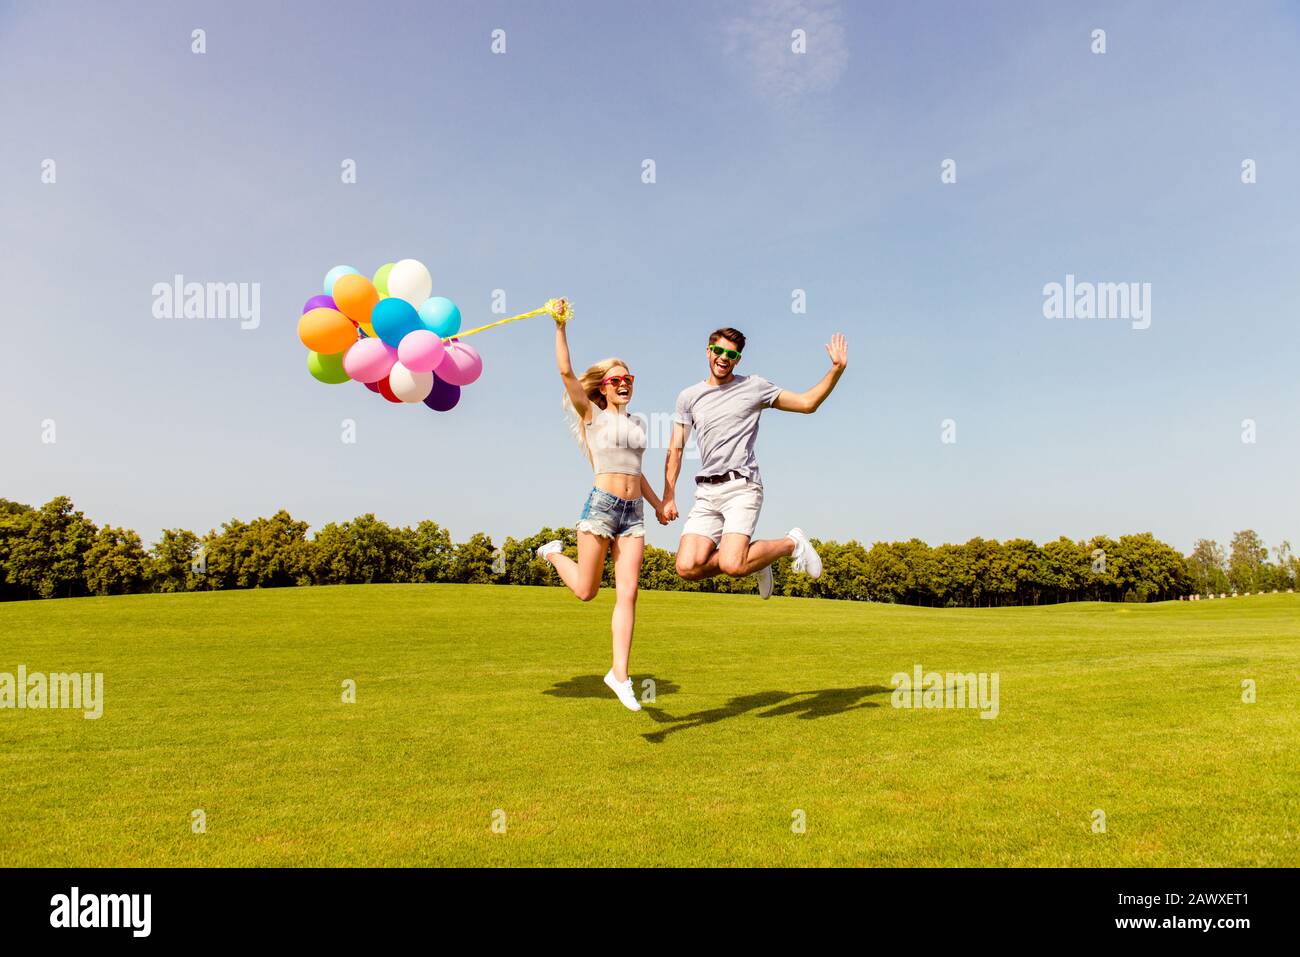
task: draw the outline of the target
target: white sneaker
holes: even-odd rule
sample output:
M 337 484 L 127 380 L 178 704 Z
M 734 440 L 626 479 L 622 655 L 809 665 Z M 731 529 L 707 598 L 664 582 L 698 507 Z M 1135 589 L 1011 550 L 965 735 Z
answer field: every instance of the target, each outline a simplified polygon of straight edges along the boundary
M 547 555 L 563 551 L 563 543 L 559 540 L 553 540 L 544 544 L 536 549 L 536 557 L 544 559 Z
M 622 682 L 618 682 L 614 677 L 612 668 L 606 675 L 604 679 L 605 684 L 615 693 L 620 701 L 631 711 L 641 711 L 641 706 L 635 695 L 630 677 Z
M 816 579 L 822 575 L 822 561 L 806 535 L 801 528 L 795 527 L 786 535 L 796 543 L 796 550 L 793 557 L 793 566 L 796 571 L 807 573 L 811 578 Z
M 774 589 L 773 574 L 770 565 L 760 569 L 757 573 L 757 578 L 758 592 L 760 597 L 765 600 L 770 598 Z

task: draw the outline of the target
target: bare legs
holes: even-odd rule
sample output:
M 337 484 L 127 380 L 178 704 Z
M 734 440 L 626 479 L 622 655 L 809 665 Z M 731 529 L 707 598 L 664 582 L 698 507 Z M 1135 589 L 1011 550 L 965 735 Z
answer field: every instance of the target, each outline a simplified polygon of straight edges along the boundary
M 639 573 L 644 551 L 644 538 L 637 536 L 621 536 L 613 540 L 616 589 L 616 602 L 612 620 L 613 677 L 620 682 L 627 679 L 627 669 L 634 628 Z M 577 562 L 560 553 L 552 553 L 546 557 L 573 593 L 584 602 L 592 600 L 599 590 L 607 550 L 612 540 L 586 532 L 578 532 L 578 558 Z
M 644 551 L 644 538 L 640 536 L 620 536 L 614 540 L 613 548 L 616 585 L 616 604 L 612 620 L 612 641 L 614 678 L 620 682 L 626 680 L 629 654 L 634 630 L 639 573 Z
M 604 568 L 605 556 L 611 540 L 580 530 L 577 534 L 579 558 L 577 562 L 558 552 L 548 555 L 547 559 L 552 564 L 563 581 L 578 598 L 584 602 L 592 600 L 598 591 Z
M 713 577 L 723 574 L 733 577 L 745 577 L 771 564 L 781 557 L 793 555 L 796 548 L 794 540 L 788 537 L 776 540 L 750 541 L 749 536 L 731 533 L 722 535 L 720 544 L 716 546 L 708 536 L 688 534 L 682 536 L 676 558 L 676 571 L 682 578 L 694 581 Z

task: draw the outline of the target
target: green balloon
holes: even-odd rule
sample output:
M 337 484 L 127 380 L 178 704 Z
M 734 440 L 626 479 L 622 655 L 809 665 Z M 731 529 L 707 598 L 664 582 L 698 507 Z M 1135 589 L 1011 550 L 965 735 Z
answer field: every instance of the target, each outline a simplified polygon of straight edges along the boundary
M 320 354 L 309 350 L 307 364 L 310 374 L 319 381 L 326 384 L 339 384 L 349 381 L 349 377 L 343 366 L 343 359 L 344 353 L 330 354 Z
M 389 297 L 388 284 L 388 277 L 395 264 L 393 263 L 387 263 L 379 268 L 372 279 L 373 284 L 379 293 L 381 298 Z

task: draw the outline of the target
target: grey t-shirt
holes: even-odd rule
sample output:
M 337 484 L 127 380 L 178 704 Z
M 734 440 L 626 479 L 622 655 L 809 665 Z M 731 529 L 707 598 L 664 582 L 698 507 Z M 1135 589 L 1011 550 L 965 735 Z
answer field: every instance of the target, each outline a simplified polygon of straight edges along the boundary
M 677 398 L 674 421 L 694 429 L 701 461 L 698 476 L 715 476 L 734 470 L 758 485 L 762 484 L 754 452 L 761 411 L 772 404 L 783 389 L 761 377 L 736 375 L 726 384 L 715 386 L 704 381 L 685 388 Z

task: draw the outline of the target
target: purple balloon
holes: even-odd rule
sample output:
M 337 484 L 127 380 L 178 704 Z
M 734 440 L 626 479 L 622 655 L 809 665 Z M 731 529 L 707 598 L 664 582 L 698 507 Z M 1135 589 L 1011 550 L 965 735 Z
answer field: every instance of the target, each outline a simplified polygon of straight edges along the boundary
M 461 388 L 438 378 L 435 374 L 433 388 L 429 395 L 423 400 L 425 405 L 434 411 L 443 412 L 451 410 L 458 404 L 461 394 Z
M 337 310 L 337 305 L 331 296 L 323 295 L 316 295 L 307 300 L 303 308 L 303 314 L 317 308 L 327 308 Z

